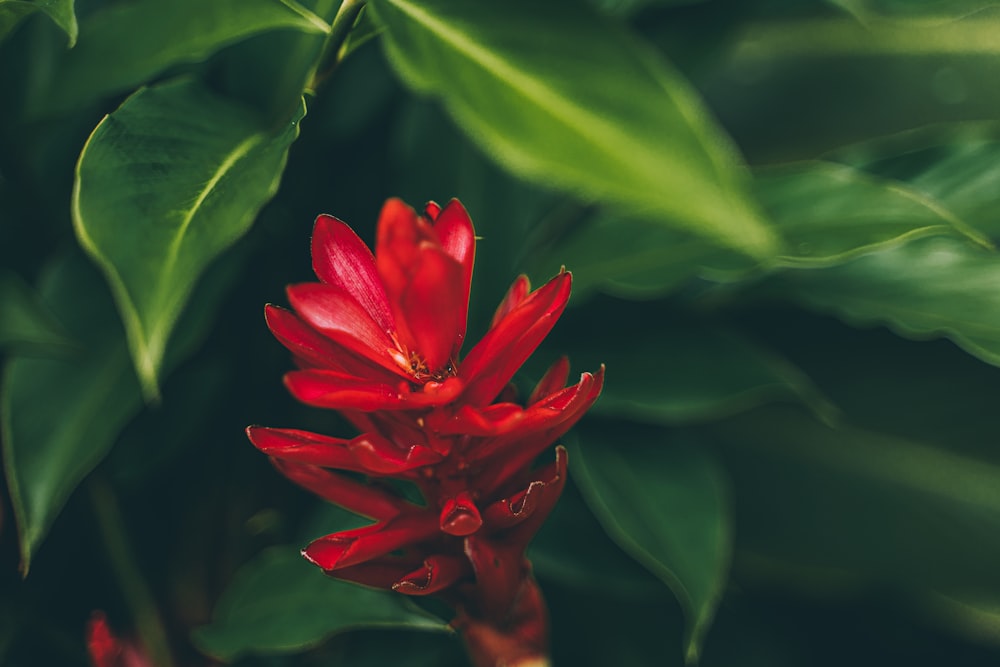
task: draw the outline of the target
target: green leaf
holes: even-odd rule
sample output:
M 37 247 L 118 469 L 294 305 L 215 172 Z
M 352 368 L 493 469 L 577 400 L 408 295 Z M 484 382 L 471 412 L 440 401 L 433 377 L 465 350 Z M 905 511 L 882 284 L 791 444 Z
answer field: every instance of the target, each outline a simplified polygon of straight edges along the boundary
M 938 235 L 965 236 L 987 246 L 990 242 L 917 184 L 913 185 L 874 176 L 852 167 L 824 162 L 805 162 L 781 167 L 760 169 L 755 174 L 754 190 L 766 214 L 787 243 L 784 254 L 767 263 L 768 268 L 779 266 L 820 266 L 841 263 L 857 255 L 923 236 Z M 574 290 L 578 295 L 597 290 L 630 299 L 647 299 L 663 296 L 695 278 L 717 283 L 732 283 L 755 275 L 755 266 L 745 257 L 702 237 L 666 228 L 651 220 L 623 217 L 604 210 L 544 254 L 552 260 L 533 273 L 545 276 L 562 264 L 574 271 Z M 987 198 L 984 177 L 982 196 Z
M 298 652 L 317 645 L 334 634 L 361 628 L 397 628 L 448 633 L 449 627 L 444 621 L 422 610 L 403 595 L 368 588 L 330 578 L 304 559 L 295 547 L 281 546 L 267 549 L 240 570 L 218 603 L 211 624 L 194 630 L 193 639 L 202 651 L 227 662 L 249 653 L 272 654 Z
M 391 61 L 407 83 L 417 90 L 440 98 L 453 117 L 490 155 L 521 176 L 650 215 L 667 226 L 695 231 L 757 257 L 774 255 L 780 242 L 754 209 L 746 193 L 745 174 L 726 135 L 716 127 L 687 82 L 669 64 L 611 20 L 573 1 L 482 3 L 450 2 L 446 0 L 379 0 L 370 5 L 374 17 L 385 29 L 383 41 Z
M 581 432 L 579 445 L 572 450 L 571 463 L 575 477 L 586 499 L 609 535 L 626 551 L 668 585 L 679 601 L 687 618 L 685 655 L 689 663 L 696 660 L 727 580 L 731 551 L 731 526 L 725 480 L 713 457 L 702 446 L 667 437 L 664 431 L 629 429 L 627 442 L 616 432 L 606 427 L 601 429 L 591 428 Z
M 995 287 L 1000 281 L 1000 255 L 953 239 L 938 237 L 922 239 L 860 257 L 842 265 L 821 269 L 790 271 L 782 275 L 766 288 L 767 293 L 791 300 L 806 307 L 834 314 L 855 326 L 886 325 L 900 335 L 921 340 L 945 336 L 968 352 L 991 364 L 1000 365 L 1000 294 Z
M 79 158 L 74 191 L 73 220 L 79 241 L 105 272 L 125 324 L 133 360 L 147 397 L 156 397 L 159 372 L 169 335 L 199 275 L 218 254 L 246 232 L 261 207 L 275 194 L 291 143 L 296 139 L 304 108 L 274 135 L 251 112 L 206 90 L 198 81 L 183 79 L 139 91 L 97 126 Z
M 101 278 L 84 257 L 73 256 L 54 265 L 43 277 L 39 290 L 45 306 L 55 313 L 81 347 L 78 355 L 67 359 L 41 359 L 13 358 L 6 366 L 0 396 L 0 416 L 2 420 L 4 466 L 19 531 L 23 572 L 28 572 L 32 556 L 74 488 L 108 452 L 121 428 L 140 409 L 142 402 L 138 384 L 130 368 L 128 352 L 120 322 Z
M 593 413 L 666 425 L 718 419 L 773 401 L 798 401 L 804 403 L 824 419 L 831 419 L 838 412 L 801 371 L 775 353 L 754 344 L 734 330 L 670 312 L 658 320 L 648 307 L 604 311 L 605 326 L 597 322 L 582 309 L 566 322 L 547 347 L 567 354 L 576 369 L 593 371 L 602 363 L 607 366 L 607 376 L 601 397 L 592 409 Z M 577 335 L 583 321 L 587 321 L 588 334 L 585 338 Z
M 50 351 L 66 353 L 74 344 L 62 326 L 39 300 L 37 295 L 14 274 L 9 272 L 0 272 L 0 348 L 11 348 L 22 354 L 28 351 Z
M 37 11 L 41 11 L 51 18 L 57 25 L 67 33 L 68 39 L 68 47 L 74 47 L 78 34 L 78 26 L 74 8 L 74 0 L 0 0 L 0 41 L 10 33 L 23 18 Z
M 329 25 L 293 0 L 215 0 L 211 2 L 138 0 L 131 2 L 113 4 L 89 16 L 81 25 L 78 48 L 63 55 L 43 93 L 31 101 L 29 112 L 35 115 L 45 115 L 73 109 L 107 94 L 130 90 L 172 66 L 201 61 L 225 46 L 262 32 L 280 29 L 295 30 L 311 34 L 323 34 L 329 31 Z
M 1000 3 L 983 0 L 828 0 L 833 4 L 843 8 L 861 20 L 867 22 L 878 19 L 916 19 L 947 21 L 973 14 L 982 10 L 999 6 Z
M 988 241 L 939 202 L 900 182 L 877 178 L 848 166 L 821 162 L 810 162 L 789 166 L 757 171 L 755 191 L 763 207 L 789 244 L 792 254 L 778 258 L 778 264 L 810 266 L 841 263 L 854 256 L 918 237 L 934 235 L 966 236 L 988 246 Z
M 1000 573 L 995 566 L 1000 554 L 1000 461 L 973 458 L 911 439 L 897 438 L 849 427 L 830 428 L 797 411 L 776 406 L 743 416 L 712 430 L 725 444 L 725 458 L 733 483 L 734 505 L 740 509 L 736 564 L 751 573 L 816 586 L 849 579 L 871 584 L 890 584 L 907 592 L 971 596 L 1000 591 Z

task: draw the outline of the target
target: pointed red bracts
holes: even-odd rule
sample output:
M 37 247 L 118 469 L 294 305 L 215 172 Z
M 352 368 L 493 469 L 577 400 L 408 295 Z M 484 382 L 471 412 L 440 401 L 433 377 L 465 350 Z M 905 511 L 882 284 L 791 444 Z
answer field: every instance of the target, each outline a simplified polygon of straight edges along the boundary
M 604 367 L 568 386 L 569 363 L 560 358 L 544 376 L 524 405 L 517 402 L 510 380 L 550 331 L 568 303 L 572 278 L 565 270 L 533 292 L 526 276 L 518 277 L 502 301 L 485 336 L 462 357 L 475 251 L 475 233 L 467 212 L 456 199 L 443 207 L 430 203 L 422 216 L 396 198 L 385 203 L 377 228 L 375 253 L 343 222 L 327 215 L 317 218 L 312 241 L 313 268 L 320 281 L 288 287 L 289 310 L 267 305 L 265 318 L 273 334 L 293 353 L 298 369 L 286 374 L 285 385 L 298 400 L 313 406 L 339 410 L 362 434 L 348 440 L 292 429 L 249 427 L 248 437 L 286 477 L 327 500 L 374 521 L 365 527 L 320 537 L 303 549 L 303 555 L 332 576 L 409 595 L 439 594 L 457 609 L 454 625 L 462 631 L 476 666 L 493 667 L 545 656 L 547 628 L 545 607 L 523 552 L 554 505 L 565 485 L 567 456 L 560 446 L 553 462 L 536 470 L 533 463 L 595 403 L 603 385 Z M 421 491 L 423 505 L 402 498 L 379 478 L 405 479 Z

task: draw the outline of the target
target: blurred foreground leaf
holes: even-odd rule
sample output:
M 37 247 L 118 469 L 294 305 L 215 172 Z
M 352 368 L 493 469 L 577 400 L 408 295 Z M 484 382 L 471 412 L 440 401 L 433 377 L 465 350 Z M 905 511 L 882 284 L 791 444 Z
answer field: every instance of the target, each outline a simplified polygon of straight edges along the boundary
M 192 636 L 196 645 L 210 655 L 229 662 L 246 653 L 294 653 L 319 644 L 334 634 L 360 628 L 398 628 L 449 633 L 449 626 L 442 620 L 422 610 L 405 596 L 387 591 L 376 590 L 326 577 L 320 570 L 303 558 L 297 549 L 289 545 L 269 548 L 239 571 L 218 604 L 211 624 L 197 629 Z
M 81 347 L 77 355 L 66 359 L 41 359 L 13 358 L 4 371 L 0 409 L 2 418 L 4 466 L 20 535 L 22 570 L 27 573 L 33 555 L 59 511 L 77 485 L 107 453 L 123 425 L 140 409 L 142 402 L 138 384 L 129 364 L 128 351 L 115 308 L 99 275 L 83 256 L 73 256 L 57 263 L 44 276 L 39 289 L 46 306 L 55 313 Z
M 989 363 L 1000 365 L 1000 262 L 1000 255 L 957 240 L 940 237 L 923 239 L 863 256 L 839 266 L 783 273 L 766 288 L 768 293 L 791 300 L 803 306 L 835 314 L 854 326 L 886 325 L 899 334 L 917 339 L 947 337 L 968 352 Z
M 687 619 L 685 655 L 689 662 L 696 661 L 727 580 L 731 551 L 731 527 L 726 487 L 721 471 L 708 451 L 698 445 L 667 437 L 663 431 L 623 427 L 619 430 L 592 426 L 580 433 L 578 446 L 572 449 L 570 458 L 576 480 L 589 504 L 607 532 L 622 548 L 667 584 L 679 601 Z
M 14 274 L 0 272 L 0 348 L 14 348 L 20 353 L 32 350 L 60 350 L 64 352 L 74 343 L 62 327 L 43 304 L 39 302 L 37 295 Z
M 276 134 L 270 133 L 250 111 L 211 93 L 195 80 L 183 79 L 139 91 L 97 127 L 80 156 L 74 193 L 74 223 L 79 241 L 101 267 L 111 285 L 125 325 L 134 363 L 147 398 L 158 395 L 158 376 L 169 336 L 200 274 L 218 254 L 246 232 L 258 212 L 277 190 L 289 147 L 297 136 L 305 107 Z
M 51 18 L 57 25 L 67 33 L 68 39 L 68 47 L 74 47 L 78 34 L 78 26 L 74 8 L 74 0 L 0 0 L 0 40 L 7 36 L 22 19 L 37 11 L 41 11 Z
M 842 581 L 845 575 L 868 585 L 892 585 L 913 593 L 934 593 L 962 597 L 1000 590 L 1000 572 L 995 566 L 1000 556 L 1000 466 L 909 439 L 897 438 L 848 427 L 830 428 L 790 408 L 771 407 L 718 426 L 714 430 L 726 444 L 725 457 L 732 478 L 739 531 L 736 555 L 752 573 L 814 585 Z
M 290 29 L 320 35 L 330 29 L 326 23 L 293 0 L 215 0 L 206 3 L 195 0 L 138 0 L 132 2 L 112 4 L 90 16 L 82 23 L 78 47 L 62 56 L 52 77 L 29 111 L 34 115 L 48 115 L 75 108 L 108 94 L 129 90 L 172 66 L 200 61 L 223 47 L 255 34 L 276 29 Z
M 776 253 L 779 240 L 758 215 L 746 194 L 745 174 L 726 135 L 715 126 L 688 83 L 664 60 L 609 19 L 600 16 L 583 3 L 561 2 L 454 3 L 443 0 L 378 0 L 370 6 L 377 21 L 385 27 L 384 41 L 391 61 L 407 82 L 419 91 L 437 96 L 466 132 L 497 160 L 524 177 L 579 192 L 584 198 L 608 201 L 649 214 L 664 225 L 694 231 L 755 256 L 766 257 Z
M 963 17 L 988 8 L 1000 6 L 1000 3 L 987 0 L 829 0 L 832 4 L 842 7 L 863 21 L 889 18 L 894 19 L 921 19 L 945 21 Z

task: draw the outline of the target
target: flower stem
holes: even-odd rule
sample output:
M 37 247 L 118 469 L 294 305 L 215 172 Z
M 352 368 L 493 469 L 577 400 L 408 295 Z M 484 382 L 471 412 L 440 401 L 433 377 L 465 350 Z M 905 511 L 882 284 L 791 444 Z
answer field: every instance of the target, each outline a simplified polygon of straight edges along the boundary
M 331 72 L 340 61 L 342 49 L 360 13 L 364 7 L 366 0 L 343 0 L 331 24 L 331 30 L 326 40 L 322 55 L 318 62 L 308 89 L 314 90 Z
M 165 630 L 153 596 L 139 568 L 127 538 L 124 523 L 115 494 L 106 481 L 94 476 L 88 485 L 92 504 L 104 545 L 120 587 L 133 618 L 139 638 L 153 665 L 160 667 L 174 667 Z

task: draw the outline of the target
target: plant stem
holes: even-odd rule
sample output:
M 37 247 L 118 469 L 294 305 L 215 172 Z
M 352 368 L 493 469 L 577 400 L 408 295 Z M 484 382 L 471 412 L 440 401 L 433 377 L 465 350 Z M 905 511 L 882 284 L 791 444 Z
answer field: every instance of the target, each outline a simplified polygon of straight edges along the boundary
M 331 30 L 326 40 L 322 54 L 317 63 L 309 88 L 314 90 L 330 73 L 339 62 L 342 48 L 365 4 L 365 0 L 343 0 L 341 5 L 331 24 Z
M 139 568 L 127 538 L 124 523 L 115 494 L 107 482 L 95 476 L 88 485 L 94 511 L 103 541 L 118 583 L 133 617 L 139 638 L 153 665 L 160 667 L 174 667 L 165 630 L 153 596 Z

